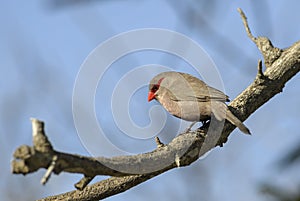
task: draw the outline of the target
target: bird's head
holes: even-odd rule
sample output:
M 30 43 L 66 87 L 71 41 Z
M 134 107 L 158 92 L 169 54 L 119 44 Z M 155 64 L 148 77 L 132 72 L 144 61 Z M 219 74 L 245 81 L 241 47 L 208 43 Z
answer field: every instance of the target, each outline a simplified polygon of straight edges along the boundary
M 190 92 L 187 90 L 191 90 L 191 87 L 187 81 L 183 76 L 182 74 L 174 71 L 166 71 L 168 72 L 163 72 L 157 75 L 150 81 L 149 88 L 148 97 L 148 101 L 155 99 L 159 101 L 161 104 L 161 101 L 166 102 L 166 99 L 178 100 L 180 96 L 180 94 L 184 92 L 183 90 Z
M 149 102 L 154 99 L 155 99 L 157 94 L 158 94 L 160 90 L 161 82 L 163 81 L 164 77 L 160 77 L 159 79 L 152 79 L 149 85 L 148 100 Z

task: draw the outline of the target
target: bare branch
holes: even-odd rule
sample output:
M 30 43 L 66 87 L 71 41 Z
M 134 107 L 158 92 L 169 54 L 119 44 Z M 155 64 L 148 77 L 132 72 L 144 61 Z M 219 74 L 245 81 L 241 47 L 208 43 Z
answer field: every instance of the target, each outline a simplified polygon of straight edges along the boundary
M 262 54 L 264 58 L 266 67 L 271 67 L 271 66 L 275 60 L 276 60 L 281 56 L 282 50 L 276 47 L 274 47 L 270 40 L 266 37 L 257 37 L 257 38 L 253 36 L 248 25 L 247 18 L 242 10 L 243 9 L 238 8 L 238 12 L 240 13 L 245 29 L 248 36 L 256 45 Z
M 138 175 L 118 177 L 112 177 L 108 179 L 98 182 L 89 186 L 88 186 L 81 191 L 77 190 L 53 196 L 50 196 L 46 198 L 38 200 L 36 201 L 53 201 L 62 200 L 79 201 L 83 201 L 87 200 L 92 201 L 97 201 L 125 191 L 156 176 L 163 172 L 157 172 L 155 173 L 142 175 Z
M 176 138 L 166 146 L 162 146 L 152 152 L 130 156 L 121 156 L 109 158 L 101 157 L 96 158 L 64 153 L 58 151 L 40 152 L 33 147 L 27 148 L 31 151 L 24 156 L 23 145 L 14 152 L 14 158 L 19 160 L 13 160 L 12 165 L 13 173 L 20 174 L 25 174 L 33 172 L 37 170 L 37 165 L 40 168 L 49 168 L 54 164 L 55 167 L 50 169 L 55 173 L 58 174 L 63 171 L 73 173 L 79 173 L 90 177 L 98 175 L 123 176 L 138 174 L 152 173 L 164 169 L 168 169 L 176 167 L 175 160 L 176 155 L 181 156 L 182 165 L 188 165 L 192 162 L 191 158 L 195 160 L 198 156 L 199 150 L 199 146 L 202 142 L 203 138 L 198 136 L 198 132 L 193 132 L 184 136 L 179 136 Z M 37 119 L 38 125 L 42 125 L 38 120 Z M 42 135 L 46 136 L 43 129 Z M 40 148 L 43 145 L 37 144 Z M 55 163 L 53 163 L 53 159 L 55 157 Z M 20 166 L 23 164 L 27 164 L 22 167 Z M 188 135 L 189 139 L 185 139 Z M 23 160 L 21 164 L 19 162 Z
M 243 121 L 246 119 L 260 107 L 269 100 L 277 94 L 283 91 L 283 89 L 287 81 L 289 80 L 299 72 L 300 68 L 300 40 L 294 44 L 290 48 L 283 50 L 281 56 L 268 68 L 267 68 L 263 74 L 265 78 L 261 79 L 258 75 L 256 78 L 252 84 L 251 84 L 229 104 L 231 110 L 239 119 Z M 229 134 L 224 134 L 228 132 L 223 132 L 218 144 L 221 145 L 227 141 Z M 232 131 L 234 127 L 230 124 L 226 124 L 224 130 L 228 129 Z
M 255 44 L 256 42 L 256 38 L 253 36 L 249 27 L 246 15 L 244 13 L 241 8 L 239 8 L 237 9 L 240 14 L 245 28 L 248 36 Z

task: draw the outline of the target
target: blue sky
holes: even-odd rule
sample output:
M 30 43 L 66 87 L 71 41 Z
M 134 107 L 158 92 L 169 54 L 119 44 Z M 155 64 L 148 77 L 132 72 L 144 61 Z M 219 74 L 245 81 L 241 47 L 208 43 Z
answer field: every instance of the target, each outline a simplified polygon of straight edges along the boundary
M 92 148 L 82 142 L 73 122 L 72 109 L 72 96 L 74 84 L 81 65 L 88 56 L 97 46 L 115 35 L 135 29 L 148 28 L 164 28 L 181 33 L 197 42 L 208 54 L 215 64 L 222 79 L 226 93 L 233 99 L 252 82 L 256 75 L 257 60 L 262 58 L 256 47 L 247 37 L 239 15 L 236 10 L 239 6 L 246 12 L 253 35 L 268 36 L 276 47 L 284 48 L 299 40 L 300 30 L 298 23 L 300 15 L 298 11 L 299 2 L 295 0 L 283 1 L 265 1 L 258 3 L 249 0 L 241 2 L 225 1 L 219 2 L 215 1 L 199 3 L 195 1 L 92 1 L 86 4 L 66 5 L 59 7 L 58 1 L 1 1 L 0 6 L 0 28 L 1 80 L 1 97 L 0 150 L 3 161 L 0 166 L 0 195 L 7 200 L 31 200 L 72 190 L 74 185 L 82 176 L 63 173 L 58 176 L 52 176 L 46 186 L 42 186 L 39 182 L 45 170 L 40 170 L 36 173 L 25 176 L 11 174 L 9 165 L 14 149 L 23 144 L 31 144 L 31 129 L 30 116 L 46 121 L 46 131 L 55 148 L 61 151 L 86 155 L 92 154 L 89 149 L 97 149 L 97 144 Z M 285 172 L 278 174 L 276 162 L 300 142 L 298 125 L 300 108 L 298 95 L 300 83 L 299 77 L 295 76 L 285 87 L 283 91 L 253 114 L 245 123 L 253 133 L 251 137 L 243 135 L 236 129 L 227 143 L 223 148 L 215 148 L 208 156 L 188 167 L 172 170 L 140 185 L 122 194 L 109 198 L 109 200 L 192 200 L 196 197 L 202 200 L 268 200 L 259 190 L 260 182 L 270 182 L 294 192 L 300 180 L 300 175 L 292 168 Z M 176 56 L 157 51 L 142 51 L 126 55 L 114 63 L 98 85 L 95 97 L 95 112 L 100 123 L 104 124 L 104 130 L 111 135 L 106 138 L 125 153 L 139 153 L 152 150 L 156 147 L 152 138 L 143 140 L 122 135 L 113 121 L 109 108 L 110 102 L 108 97 L 112 94 L 115 85 L 125 73 L 138 67 L 153 64 L 170 67 L 175 70 L 195 73 L 189 64 Z M 150 120 L 148 114 L 149 108 L 159 104 L 147 102 L 147 84 L 150 80 L 145 80 L 145 86 L 137 91 L 130 102 L 129 106 L 133 121 L 140 126 L 145 126 Z M 166 114 L 167 126 L 159 136 L 165 143 L 175 137 L 179 124 L 178 120 Z M 97 176 L 97 180 L 105 178 Z

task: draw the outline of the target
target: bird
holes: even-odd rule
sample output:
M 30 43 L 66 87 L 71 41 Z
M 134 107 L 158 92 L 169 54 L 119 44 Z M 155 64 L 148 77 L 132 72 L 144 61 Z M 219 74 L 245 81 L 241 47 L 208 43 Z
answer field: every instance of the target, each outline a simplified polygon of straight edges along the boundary
M 173 71 L 167 71 L 159 74 L 152 78 L 149 84 L 148 101 L 149 102 L 155 99 L 171 114 L 174 116 L 187 121 L 204 123 L 211 119 L 212 115 L 219 121 L 226 119 L 232 124 L 239 128 L 244 134 L 251 134 L 249 129 L 228 109 L 226 102 L 230 102 L 229 97 L 219 90 L 207 85 L 206 83 L 196 77 L 186 73 Z

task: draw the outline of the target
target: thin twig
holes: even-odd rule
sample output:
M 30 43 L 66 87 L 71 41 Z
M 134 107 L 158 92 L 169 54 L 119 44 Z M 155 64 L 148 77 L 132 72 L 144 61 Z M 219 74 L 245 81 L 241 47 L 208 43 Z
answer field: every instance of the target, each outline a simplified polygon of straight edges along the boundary
M 248 36 L 255 44 L 256 42 L 256 38 L 253 36 L 249 27 L 246 15 L 244 13 L 241 8 L 239 8 L 237 9 L 240 14 L 245 28 Z
M 94 176 L 84 176 L 81 180 L 74 185 L 76 189 L 81 190 L 82 190 L 93 180 Z
M 257 73 L 258 78 L 262 78 L 265 77 L 263 72 L 262 69 L 262 60 L 260 60 L 259 59 L 257 68 L 258 70 L 258 75 Z
M 155 136 L 155 141 L 157 145 L 157 148 L 160 148 L 164 146 L 164 145 L 157 136 L 156 138 Z
M 57 155 L 54 155 L 52 159 L 52 161 L 45 174 L 42 178 L 41 180 L 41 184 L 45 185 L 46 183 L 49 179 L 55 167 L 57 159 L 58 158 Z

